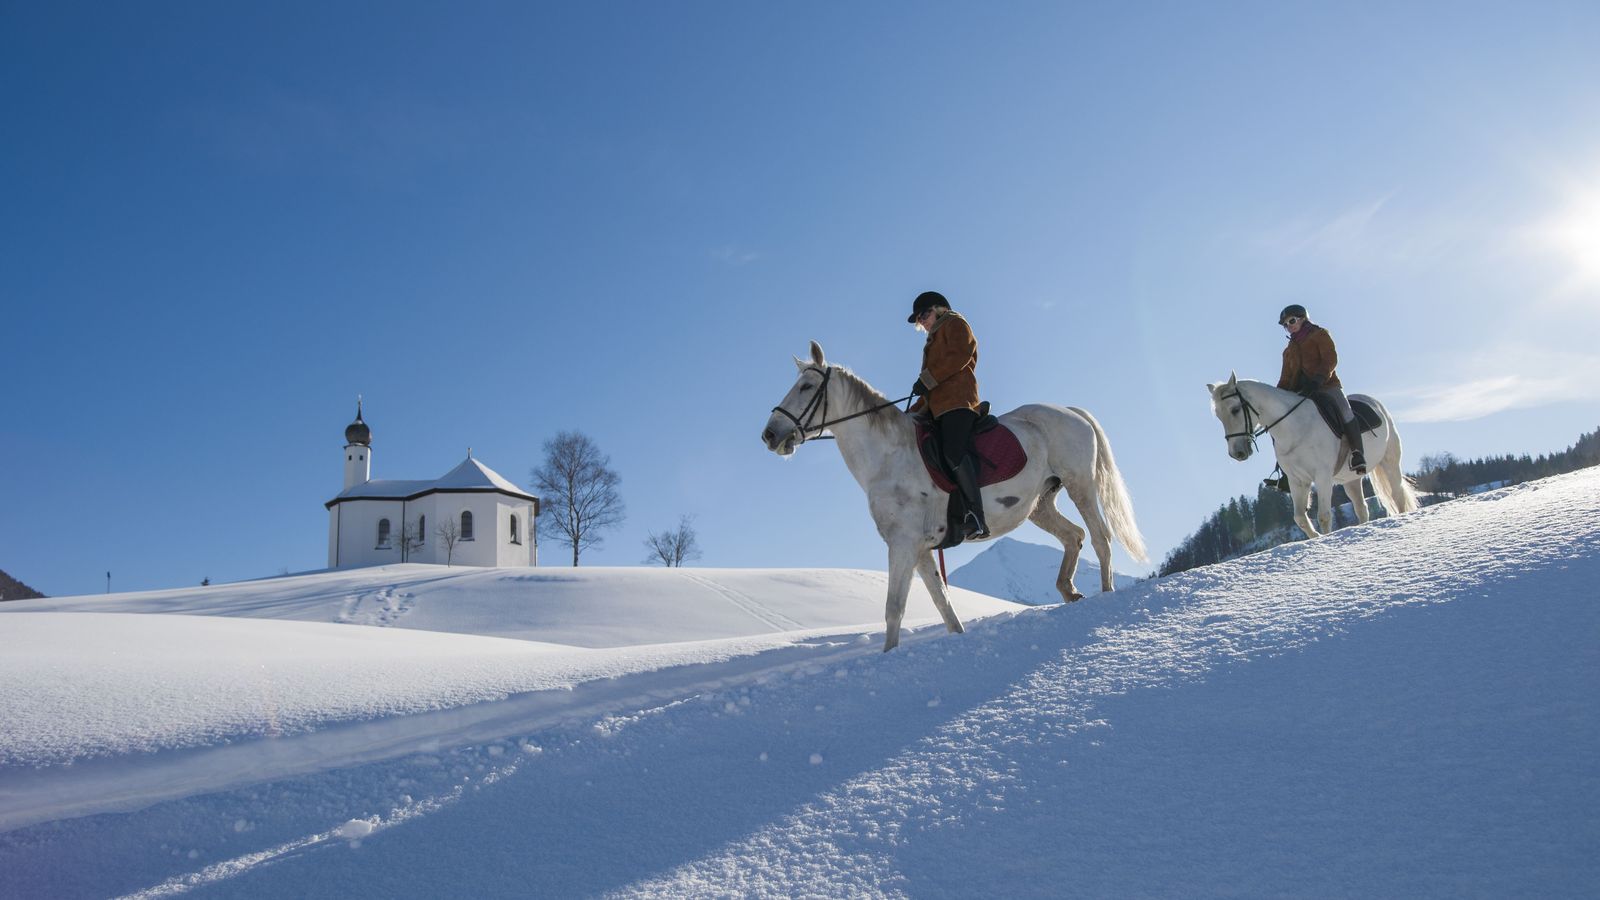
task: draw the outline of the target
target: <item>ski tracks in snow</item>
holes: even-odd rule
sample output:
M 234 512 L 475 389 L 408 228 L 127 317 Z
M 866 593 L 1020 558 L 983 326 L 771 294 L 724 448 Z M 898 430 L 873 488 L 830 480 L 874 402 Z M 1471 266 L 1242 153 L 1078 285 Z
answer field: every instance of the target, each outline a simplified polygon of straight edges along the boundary
M 798 631 L 807 630 L 803 624 L 763 605 L 760 601 L 746 594 L 680 568 L 679 572 L 687 579 L 702 586 L 720 596 L 751 616 L 779 632 Z

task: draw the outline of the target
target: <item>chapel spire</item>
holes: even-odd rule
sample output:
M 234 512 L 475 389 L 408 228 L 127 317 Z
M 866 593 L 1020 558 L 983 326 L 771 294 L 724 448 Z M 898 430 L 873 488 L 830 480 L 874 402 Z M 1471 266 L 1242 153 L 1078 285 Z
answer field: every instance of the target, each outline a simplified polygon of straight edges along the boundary
M 371 463 L 371 429 L 364 421 L 362 413 L 362 398 L 358 393 L 358 407 L 356 419 L 345 430 L 345 444 L 346 458 L 344 469 L 344 490 L 370 481 Z

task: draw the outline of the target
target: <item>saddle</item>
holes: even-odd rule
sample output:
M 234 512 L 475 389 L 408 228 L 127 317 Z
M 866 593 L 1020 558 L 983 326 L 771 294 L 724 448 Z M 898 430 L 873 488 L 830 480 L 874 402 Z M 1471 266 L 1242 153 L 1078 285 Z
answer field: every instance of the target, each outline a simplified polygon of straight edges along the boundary
M 989 404 L 983 401 L 978 409 L 979 417 L 974 425 L 968 451 L 979 461 L 979 488 L 1012 478 L 1024 468 L 1027 462 L 1027 455 L 1014 433 L 989 412 Z M 916 442 L 926 469 L 935 486 L 948 494 L 946 536 L 938 549 L 945 549 L 961 544 L 964 534 L 961 526 L 967 511 L 965 500 L 955 483 L 953 474 L 946 469 L 937 431 L 930 416 L 918 415 L 915 420 Z
M 1320 392 L 1312 393 L 1311 397 L 1324 421 L 1336 437 L 1344 438 L 1344 424 L 1340 412 L 1330 397 Z M 1377 410 L 1364 401 L 1347 395 L 1347 399 L 1363 433 L 1376 431 L 1382 424 L 1382 419 Z
M 1335 467 L 1336 472 L 1345 470 L 1351 451 L 1350 444 L 1345 435 L 1344 424 L 1339 411 L 1329 397 L 1320 392 L 1311 395 L 1324 421 L 1339 441 Z M 1365 401 L 1347 395 L 1347 399 L 1362 433 L 1375 432 L 1382 423 L 1382 418 L 1375 408 Z

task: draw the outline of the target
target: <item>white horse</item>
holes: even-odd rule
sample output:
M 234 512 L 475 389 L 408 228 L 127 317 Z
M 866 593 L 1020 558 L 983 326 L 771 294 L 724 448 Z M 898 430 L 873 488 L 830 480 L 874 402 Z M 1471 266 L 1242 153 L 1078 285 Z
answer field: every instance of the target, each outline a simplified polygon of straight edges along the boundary
M 782 456 L 790 456 L 799 444 L 832 430 L 848 469 L 868 495 L 870 513 L 889 550 L 885 653 L 897 645 L 913 569 L 920 574 L 950 633 L 965 630 L 950 605 L 932 552 L 945 538 L 948 495 L 933 483 L 916 447 L 914 419 L 848 369 L 827 363 L 820 345 L 812 341 L 810 361 L 795 359 L 799 377 L 771 415 L 761 436 L 767 448 Z M 1125 486 L 1103 430 L 1091 415 L 1080 409 L 1037 404 L 1020 407 L 998 418 L 1014 432 L 1028 456 L 1027 464 L 1016 476 L 983 488 L 983 506 L 992 537 L 1003 535 L 1029 519 L 1063 543 L 1064 555 L 1056 584 L 1066 602 L 1081 599 L 1072 581 L 1086 532 L 1063 516 L 1055 506 L 1056 493 L 1064 486 L 1088 527 L 1100 565 L 1103 591 L 1113 591 L 1111 545 L 1113 536 L 1139 561 L 1147 559 Z
M 1347 456 L 1341 453 L 1342 438 L 1333 434 L 1312 400 L 1265 383 L 1231 377 L 1225 384 L 1207 384 L 1214 413 L 1224 426 L 1230 456 L 1242 462 L 1252 455 L 1256 437 L 1264 433 L 1271 436 L 1279 465 L 1289 480 L 1295 521 L 1309 538 L 1332 530 L 1332 500 L 1334 483 L 1343 484 L 1361 524 L 1371 517 L 1362 486 L 1364 477 L 1349 468 Z M 1351 394 L 1348 398 L 1362 400 L 1377 410 L 1383 420 L 1377 430 L 1363 434 L 1363 445 L 1375 495 L 1391 515 L 1411 512 L 1419 508 L 1416 495 L 1401 469 L 1401 440 L 1390 414 L 1379 402 L 1367 395 Z M 1312 484 L 1317 488 L 1319 531 L 1312 526 L 1307 512 Z

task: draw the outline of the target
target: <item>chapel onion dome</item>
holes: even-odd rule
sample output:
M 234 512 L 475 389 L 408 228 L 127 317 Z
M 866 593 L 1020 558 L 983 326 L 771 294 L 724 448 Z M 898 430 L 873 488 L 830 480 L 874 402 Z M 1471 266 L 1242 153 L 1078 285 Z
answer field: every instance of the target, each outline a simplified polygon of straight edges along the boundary
M 363 421 L 359 401 L 357 419 L 345 429 L 346 445 L 357 445 L 370 446 L 371 440 L 371 434 L 369 426 Z

